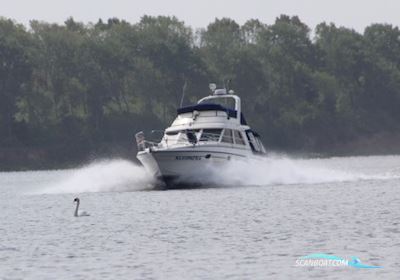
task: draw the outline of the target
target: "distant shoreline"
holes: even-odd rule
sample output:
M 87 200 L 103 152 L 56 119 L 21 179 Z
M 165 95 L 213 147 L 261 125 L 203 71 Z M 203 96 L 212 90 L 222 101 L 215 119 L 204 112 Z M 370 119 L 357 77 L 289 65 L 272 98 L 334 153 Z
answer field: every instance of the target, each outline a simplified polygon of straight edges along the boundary
M 97 147 L 86 150 L 80 148 L 74 149 L 70 147 L 55 146 L 43 147 L 14 147 L 8 148 L 0 147 L 0 172 L 15 171 L 51 170 L 75 168 L 100 159 L 109 158 L 120 158 L 130 160 L 136 162 L 135 156 L 136 154 L 136 147 L 125 143 L 111 144 L 110 143 L 104 144 L 105 143 L 97 145 Z

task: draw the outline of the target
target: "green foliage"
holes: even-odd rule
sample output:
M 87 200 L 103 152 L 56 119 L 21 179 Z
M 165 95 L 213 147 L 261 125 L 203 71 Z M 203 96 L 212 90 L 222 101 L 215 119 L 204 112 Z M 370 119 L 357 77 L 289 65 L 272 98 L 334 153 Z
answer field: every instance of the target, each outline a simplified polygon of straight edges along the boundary
M 265 143 L 272 147 L 316 149 L 345 142 L 357 137 L 385 131 L 399 131 L 400 106 L 400 29 L 386 24 L 374 24 L 366 28 L 364 34 L 331 24 L 321 23 L 316 27 L 314 39 L 310 37 L 310 28 L 298 18 L 282 15 L 270 26 L 255 20 L 249 20 L 242 26 L 228 18 L 217 19 L 202 30 L 196 32 L 174 17 L 158 17 L 144 16 L 139 23 L 133 24 L 114 18 L 92 24 L 83 24 L 69 17 L 63 25 L 32 21 L 29 30 L 8 19 L 0 18 L 0 146 L 33 146 L 44 147 L 48 145 L 93 147 L 102 143 L 117 143 L 129 141 L 136 130 L 164 128 L 175 116 L 175 110 L 181 101 L 182 92 L 185 91 L 184 105 L 208 93 L 208 82 L 217 82 L 221 87 L 229 79 L 233 80 L 231 86 L 242 98 L 246 118 L 263 136 Z
M 2 135 L 2 142 L 11 143 L 16 139 L 13 139 L 13 132 L 14 116 L 17 112 L 17 103 L 25 91 L 28 91 L 27 84 L 29 83 L 31 72 L 31 67 L 28 56 L 30 39 L 23 26 L 14 23 L 12 20 L 0 19 L 0 135 Z

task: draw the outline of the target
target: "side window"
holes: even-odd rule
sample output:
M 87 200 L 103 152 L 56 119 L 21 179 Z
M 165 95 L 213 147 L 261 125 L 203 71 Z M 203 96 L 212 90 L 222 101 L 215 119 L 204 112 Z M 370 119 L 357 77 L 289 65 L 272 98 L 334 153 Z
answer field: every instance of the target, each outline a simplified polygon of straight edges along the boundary
M 257 153 L 261 153 L 262 151 L 260 147 L 258 142 L 257 142 L 255 137 L 252 131 L 248 130 L 250 131 L 246 131 L 246 134 L 248 138 L 250 145 L 251 149 L 255 152 Z
M 257 142 L 260 149 L 260 152 L 265 154 L 266 152 L 264 145 L 262 143 L 261 138 L 260 140 L 259 136 L 256 136 L 255 138 Z
M 228 143 L 233 143 L 233 139 L 232 130 L 230 129 L 225 129 L 223 134 L 221 142 Z
M 222 129 L 203 129 L 203 131 L 202 133 L 199 141 L 207 141 L 218 142 L 222 131 Z
M 235 130 L 234 131 L 235 143 L 241 145 L 245 145 L 245 142 L 243 138 L 241 133 L 239 131 Z

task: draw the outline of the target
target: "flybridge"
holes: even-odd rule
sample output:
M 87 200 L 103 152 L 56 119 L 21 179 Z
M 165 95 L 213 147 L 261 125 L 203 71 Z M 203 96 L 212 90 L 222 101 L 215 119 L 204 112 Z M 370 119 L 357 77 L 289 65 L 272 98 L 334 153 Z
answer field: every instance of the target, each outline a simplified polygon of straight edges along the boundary
M 201 111 L 219 111 L 226 112 L 228 118 L 237 118 L 238 116 L 238 111 L 236 110 L 230 109 L 223 106 L 219 104 L 207 103 L 200 103 L 202 104 L 198 104 L 191 106 L 184 107 L 177 109 L 178 116 L 179 114 L 190 113 L 196 111 L 200 112 Z M 240 115 L 240 124 L 243 125 L 247 125 L 247 123 L 242 113 Z
M 210 111 L 219 111 L 226 112 L 228 118 L 233 118 L 238 119 L 239 124 L 243 125 L 247 125 L 247 124 L 243 115 L 241 112 L 241 101 L 239 97 L 234 94 L 233 90 L 230 90 L 228 95 L 226 89 L 216 89 L 215 84 L 210 84 L 210 88 L 213 93 L 214 94 L 200 99 L 196 105 L 189 106 L 180 108 L 177 111 L 178 115 L 191 112 Z M 233 100 L 234 106 L 226 106 L 226 103 Z M 240 119 L 237 117 L 240 116 Z

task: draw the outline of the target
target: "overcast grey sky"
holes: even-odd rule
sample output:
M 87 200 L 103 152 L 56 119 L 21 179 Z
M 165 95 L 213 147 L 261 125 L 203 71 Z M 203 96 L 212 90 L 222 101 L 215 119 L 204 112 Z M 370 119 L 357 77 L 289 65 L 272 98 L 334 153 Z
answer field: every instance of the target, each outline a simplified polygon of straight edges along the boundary
M 30 19 L 35 19 L 53 22 L 61 23 L 71 16 L 80 21 L 86 22 L 96 22 L 99 18 L 106 19 L 113 17 L 121 18 L 133 23 L 138 22 L 143 15 L 174 15 L 187 24 L 195 28 L 205 27 L 217 17 L 230 17 L 242 25 L 247 19 L 256 18 L 265 23 L 273 23 L 276 17 L 281 14 L 298 15 L 300 19 L 312 28 L 317 24 L 324 21 L 333 22 L 339 25 L 353 28 L 360 32 L 371 23 L 389 23 L 395 25 L 400 25 L 400 0 L 275 0 L 231 0 L 227 1 L 217 0 L 117 0 L 110 1 L 101 0 L 0 0 L 0 16 L 14 19 L 21 23 L 28 24 Z

